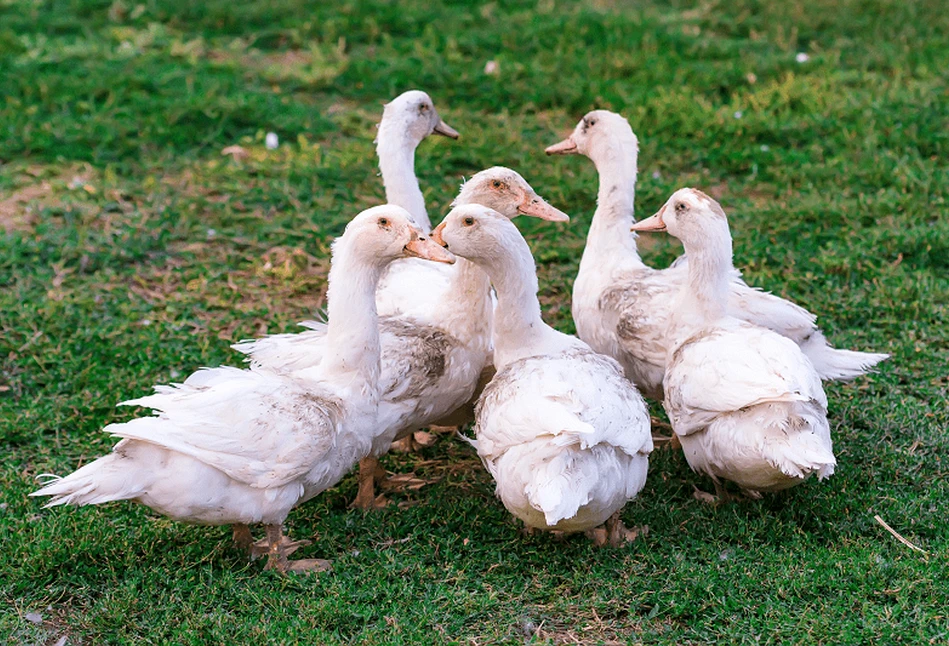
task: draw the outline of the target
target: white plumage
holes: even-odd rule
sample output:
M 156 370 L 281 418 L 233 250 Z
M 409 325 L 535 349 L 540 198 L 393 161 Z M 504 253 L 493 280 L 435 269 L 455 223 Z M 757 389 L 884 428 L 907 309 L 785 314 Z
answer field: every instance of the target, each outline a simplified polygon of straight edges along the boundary
M 629 385 L 616 362 L 581 345 L 562 352 L 519 359 L 502 368 L 486 388 L 476 411 L 476 445 L 480 456 L 497 483 L 497 493 L 506 507 L 530 527 L 580 532 L 602 524 L 643 488 L 647 472 L 647 456 L 652 446 L 648 433 L 649 419 L 641 398 Z
M 388 451 L 393 441 L 406 437 L 417 429 L 444 421 L 458 421 L 458 411 L 472 400 L 480 376 L 490 362 L 493 307 L 487 275 L 475 265 L 461 259 L 454 273 L 439 272 L 439 282 L 432 282 L 434 271 L 420 275 L 408 268 L 398 276 L 415 294 L 416 305 L 433 293 L 442 292 L 440 300 L 418 308 L 415 314 L 390 314 L 380 316 L 381 350 L 381 397 L 378 422 L 380 429 L 374 440 L 371 456 L 361 467 L 361 492 L 355 503 L 358 507 L 367 507 L 373 504 L 373 478 L 380 470 L 374 460 Z M 510 169 L 495 167 L 476 174 L 461 189 L 455 204 L 477 203 L 490 205 L 509 218 L 524 214 L 555 221 L 566 221 L 568 217 L 542 200 L 522 177 Z M 325 349 L 325 326 L 315 322 L 305 322 L 310 331 L 296 334 L 283 334 L 242 342 L 233 347 L 249 355 L 254 369 L 284 372 L 318 364 Z M 377 303 L 383 298 L 391 298 L 395 282 L 391 280 L 377 290 Z
M 136 500 L 173 519 L 200 524 L 266 524 L 268 537 L 259 548 L 270 556 L 269 567 L 298 570 L 326 567 L 322 560 L 288 561 L 286 556 L 300 545 L 284 538 L 280 526 L 292 508 L 337 483 L 354 463 L 369 453 L 375 433 L 379 395 L 379 336 L 374 303 L 375 289 L 384 266 L 395 258 L 422 254 L 434 260 L 451 261 L 450 254 L 419 236 L 407 211 L 394 205 L 365 210 L 350 223 L 344 235 L 334 243 L 328 300 L 327 351 L 319 364 L 286 374 L 222 367 L 197 371 L 182 384 L 156 387 L 156 393 L 124 403 L 154 409 L 155 415 L 109 426 L 104 430 L 122 439 L 109 454 L 63 478 L 57 478 L 32 495 L 53 497 L 47 506 L 98 504 L 115 500 Z
M 633 223 L 638 154 L 638 141 L 625 118 L 608 111 L 598 110 L 589 113 L 581 120 L 569 138 L 548 148 L 548 154 L 583 154 L 595 162 L 600 178 L 597 205 L 573 290 L 572 312 L 578 335 L 596 350 L 616 358 L 623 366 L 628 377 L 648 396 L 661 400 L 666 351 L 671 341 L 667 334 L 673 297 L 688 277 L 688 254 L 666 269 L 656 270 L 644 264 L 638 255 L 635 235 L 629 231 Z M 815 315 L 789 301 L 744 284 L 740 272 L 732 268 L 729 274 L 728 312 L 735 317 L 769 329 L 790 339 L 800 346 L 824 379 L 847 380 L 863 374 L 889 355 L 839 350 L 831 347 L 817 326 Z
M 652 444 L 646 407 L 635 388 L 623 377 L 620 366 L 611 358 L 594 353 L 583 341 L 554 330 L 542 321 L 537 296 L 537 279 L 530 250 L 512 222 L 495 212 L 482 206 L 463 206 L 455 208 L 433 234 L 433 239 L 483 268 L 490 275 L 498 296 L 494 325 L 495 365 L 498 372 L 485 389 L 476 409 L 475 445 L 482 460 L 496 481 L 497 493 L 507 509 L 529 527 L 565 531 L 590 530 L 610 518 L 643 488 Z
M 664 377 L 665 407 L 688 462 L 695 471 L 711 476 L 720 491 L 719 480 L 732 480 L 748 493 L 786 489 L 815 474 L 822 479 L 831 475 L 836 465 L 827 418 L 827 402 L 817 371 L 796 343 L 767 329 L 735 318 L 728 309 L 731 274 L 731 241 L 726 216 L 716 202 L 698 190 L 684 189 L 677 191 L 656 215 L 633 226 L 635 230 L 666 230 L 682 240 L 690 260 L 687 279 L 672 299 L 668 333 L 671 339 Z

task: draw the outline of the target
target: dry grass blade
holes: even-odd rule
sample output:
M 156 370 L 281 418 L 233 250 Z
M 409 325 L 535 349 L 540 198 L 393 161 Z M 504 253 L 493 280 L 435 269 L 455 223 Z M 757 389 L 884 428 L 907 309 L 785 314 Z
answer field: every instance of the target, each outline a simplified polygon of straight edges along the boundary
M 912 549 L 925 555 L 929 555 L 927 551 L 917 546 L 905 538 L 897 532 L 878 515 L 875 515 L 874 518 L 878 523 L 900 542 Z

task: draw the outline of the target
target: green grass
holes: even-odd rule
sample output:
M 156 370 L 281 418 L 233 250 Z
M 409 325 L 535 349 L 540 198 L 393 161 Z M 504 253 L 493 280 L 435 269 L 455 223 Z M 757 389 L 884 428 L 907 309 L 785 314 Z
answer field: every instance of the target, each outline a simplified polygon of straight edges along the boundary
M 6 0 L 0 6 L 0 223 L 7 230 L 0 251 L 0 632 L 12 643 L 130 643 L 628 643 L 935 644 L 949 642 L 949 456 L 947 396 L 949 269 L 949 17 L 941 2 L 875 0 L 711 3 L 527 2 L 484 3 L 303 2 Z M 305 555 L 334 558 L 332 574 L 281 578 L 245 561 L 230 545 L 228 530 L 177 525 L 133 504 L 46 511 L 29 494 L 40 472 L 66 473 L 110 449 L 102 426 L 130 416 L 113 405 L 204 366 L 239 362 L 230 341 L 291 328 L 322 305 L 329 241 L 357 211 L 382 200 L 372 143 L 382 101 L 412 87 L 426 89 L 463 139 L 425 141 L 418 154 L 418 174 L 436 222 L 464 177 L 495 163 L 515 167 L 552 203 L 575 216 L 566 228 L 519 220 L 538 260 L 545 317 L 570 332 L 569 293 L 594 205 L 597 177 L 589 160 L 543 156 L 593 106 L 623 112 L 641 138 L 639 213 L 649 215 L 678 187 L 692 184 L 718 196 L 732 221 L 737 261 L 749 282 L 788 296 L 821 315 L 821 324 L 835 345 L 893 353 L 880 372 L 850 385 L 827 385 L 839 467 L 834 478 L 757 501 L 711 509 L 692 499 L 692 485 L 706 486 L 676 453 L 657 449 L 646 488 L 623 512 L 628 524 L 649 525 L 649 535 L 623 550 L 595 551 L 582 539 L 522 538 L 470 448 L 448 438 L 414 456 L 388 455 L 386 465 L 434 481 L 420 490 L 392 495 L 402 504 L 371 515 L 346 510 L 356 488 L 353 477 L 290 515 L 291 532 L 315 540 Z M 678 253 L 674 243 L 656 236 L 645 251 L 648 261 L 663 266 Z M 902 546 L 872 519 L 877 513 L 929 555 Z M 244 162 L 220 155 L 232 143 L 253 152 Z M 262 146 L 267 130 L 281 135 L 278 152 Z M 501 66 L 497 76 L 483 73 L 489 59 Z M 24 619 L 28 612 L 42 613 L 41 626 Z

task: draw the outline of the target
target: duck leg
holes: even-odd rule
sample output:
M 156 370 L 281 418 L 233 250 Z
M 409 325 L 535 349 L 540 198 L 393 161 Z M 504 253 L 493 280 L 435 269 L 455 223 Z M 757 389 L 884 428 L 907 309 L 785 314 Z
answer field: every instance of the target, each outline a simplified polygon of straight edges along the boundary
M 587 538 L 593 543 L 594 547 L 603 547 L 608 544 L 609 533 L 604 525 L 603 525 L 587 530 L 584 533 Z
M 376 497 L 375 491 L 376 485 L 385 480 L 386 472 L 382 467 L 378 459 L 373 456 L 369 456 L 359 461 L 359 473 L 358 477 L 359 487 L 357 495 L 350 506 L 354 508 L 366 510 L 371 509 L 377 509 L 385 506 L 385 500 L 383 496 Z
M 233 544 L 239 549 L 243 551 L 249 551 L 254 543 L 254 540 L 247 524 L 234 524 L 232 526 Z
M 415 439 L 415 432 L 405 437 L 394 441 L 393 441 L 390 447 L 390 451 L 401 453 L 410 453 L 419 451 L 424 445 Z
M 620 512 L 616 511 L 602 526 L 588 530 L 585 534 L 593 543 L 597 547 L 603 547 L 608 545 L 612 547 L 620 547 L 627 543 L 633 542 L 637 537 L 648 533 L 648 527 L 644 526 L 627 529 L 620 519 Z
M 636 540 L 639 536 L 648 534 L 648 526 L 639 526 L 628 528 L 624 525 L 620 518 L 620 512 L 617 511 L 606 521 L 605 526 L 608 536 L 608 543 L 614 547 L 618 547 Z
M 699 489 L 693 484 L 694 493 L 693 497 L 701 502 L 714 505 L 722 504 L 732 500 L 732 496 L 727 491 L 722 483 L 718 479 L 713 477 L 713 482 L 716 492 L 714 495 Z
M 301 547 L 308 545 L 311 541 L 305 540 L 294 541 L 283 534 L 282 527 L 277 524 L 268 524 L 266 528 L 266 538 L 252 545 L 252 553 L 253 557 L 267 555 L 268 561 L 264 570 L 275 570 L 282 573 L 293 572 L 319 572 L 331 570 L 331 562 L 323 559 L 305 559 L 291 560 L 287 557 Z

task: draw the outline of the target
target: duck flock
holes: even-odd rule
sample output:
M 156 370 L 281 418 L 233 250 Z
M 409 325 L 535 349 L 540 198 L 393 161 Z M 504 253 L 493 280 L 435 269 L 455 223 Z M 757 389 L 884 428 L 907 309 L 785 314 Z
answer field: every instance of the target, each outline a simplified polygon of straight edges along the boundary
M 815 324 L 815 315 L 787 300 L 746 285 L 732 263 L 732 239 L 721 205 L 698 189 L 680 188 L 653 217 L 634 222 L 638 140 L 624 117 L 601 109 L 585 115 L 568 138 L 547 148 L 547 154 L 581 154 L 591 159 L 599 172 L 597 204 L 573 289 L 572 312 L 578 336 L 563 335 L 542 320 L 534 259 L 513 221 L 519 214 L 564 223 L 569 217 L 543 200 L 519 173 L 501 166 L 483 170 L 464 183 L 445 218 L 433 231 L 414 171 L 415 148 L 430 134 L 459 135 L 441 120 L 428 94 L 409 90 L 385 106 L 376 144 L 388 203 L 359 212 L 333 244 L 325 322 L 305 321 L 306 331 L 245 341 L 233 346 L 248 357 L 250 368 L 219 367 L 198 370 L 182 383 L 156 387 L 153 394 L 122 403 L 156 411 L 104 430 L 121 439 L 109 453 L 63 478 L 52 476 L 33 496 L 51 496 L 47 506 L 133 500 L 175 520 L 206 525 L 232 525 L 236 544 L 280 572 L 326 570 L 328 560 L 288 558 L 307 541 L 291 540 L 282 530 L 289 511 L 338 483 L 358 463 L 357 507 L 372 508 L 377 484 L 386 476 L 378 458 L 423 427 L 475 424 L 472 444 L 495 482 L 499 500 L 532 531 L 585 532 L 598 544 L 620 544 L 635 535 L 619 521 L 619 511 L 644 488 L 653 441 L 644 396 L 662 401 L 689 466 L 713 481 L 717 496 L 696 490 L 701 500 L 717 501 L 728 497 L 723 480 L 754 497 L 832 475 L 835 463 L 822 380 L 849 380 L 865 373 L 888 355 L 834 349 Z M 664 270 L 651 268 L 637 255 L 636 231 L 666 231 L 683 242 L 685 254 Z M 265 537 L 255 542 L 249 525 L 264 524 Z

